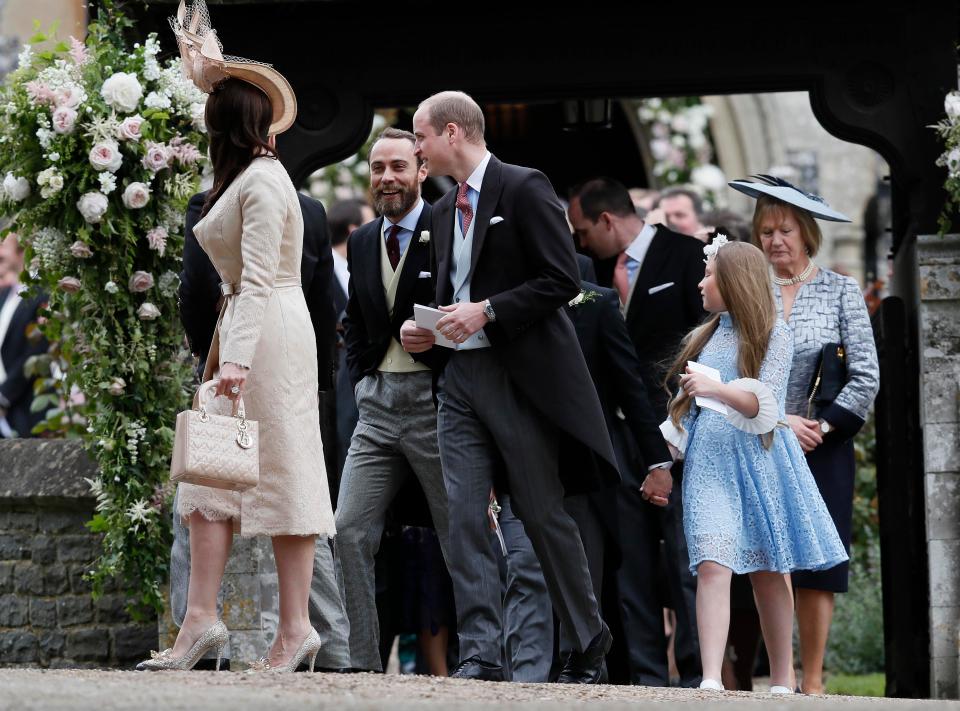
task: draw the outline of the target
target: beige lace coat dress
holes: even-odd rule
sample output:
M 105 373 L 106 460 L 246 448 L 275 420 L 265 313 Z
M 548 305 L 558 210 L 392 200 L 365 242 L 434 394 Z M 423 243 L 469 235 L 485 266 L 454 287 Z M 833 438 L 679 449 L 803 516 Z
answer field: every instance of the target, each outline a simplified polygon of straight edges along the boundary
M 243 394 L 247 418 L 259 422 L 260 484 L 242 493 L 186 484 L 178 485 L 178 513 L 185 517 L 196 511 L 209 520 L 233 519 L 235 530 L 242 535 L 334 535 L 335 529 L 326 476 L 319 425 L 316 339 L 300 283 L 303 230 L 302 216 L 295 190 L 280 161 L 261 156 L 236 178 L 205 217 L 194 226 L 195 235 L 224 282 L 232 283 L 239 292 L 226 298 L 219 327 L 219 365 L 229 362 L 250 367 Z M 218 397 L 212 410 L 229 413 L 229 401 Z

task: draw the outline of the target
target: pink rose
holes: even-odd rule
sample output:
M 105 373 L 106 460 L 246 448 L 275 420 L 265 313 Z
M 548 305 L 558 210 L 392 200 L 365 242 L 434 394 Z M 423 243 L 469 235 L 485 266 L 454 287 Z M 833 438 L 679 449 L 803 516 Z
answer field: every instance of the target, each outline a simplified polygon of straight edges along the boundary
M 136 271 L 131 277 L 129 281 L 128 287 L 131 292 L 145 292 L 154 286 L 154 279 L 150 273 L 143 271 Z
M 72 255 L 76 258 L 80 258 L 82 259 L 89 258 L 93 253 L 89 246 L 85 243 L 79 240 L 72 243 L 69 249 Z
M 146 235 L 150 248 L 158 252 L 161 257 L 164 256 L 168 234 L 164 227 L 156 227 L 150 230 Z
M 59 134 L 68 134 L 73 131 L 78 114 L 76 110 L 67 106 L 62 106 L 53 111 L 52 120 L 53 130 Z
M 144 119 L 138 114 L 127 117 L 122 121 L 117 130 L 117 136 L 122 140 L 140 141 L 141 135 L 141 130 Z
M 149 186 L 141 182 L 133 182 L 128 185 L 124 191 L 122 198 L 124 205 L 129 209 L 141 209 L 149 202 L 150 196 L 150 191 Z
M 117 142 L 112 140 L 107 140 L 96 144 L 91 150 L 89 156 L 89 161 L 93 168 L 98 171 L 107 171 L 114 173 L 119 169 L 122 163 L 122 157 Z
M 171 159 L 171 150 L 165 145 L 161 143 L 150 142 L 147 146 L 146 152 L 142 160 L 143 167 L 155 173 L 168 167 Z
M 79 291 L 81 287 L 81 283 L 80 280 L 74 277 L 63 277 L 58 282 L 59 288 L 68 293 L 75 293 Z
M 69 83 L 58 89 L 55 93 L 55 102 L 58 107 L 65 107 L 75 109 L 81 104 L 86 97 L 86 95 L 82 88 L 75 84 Z

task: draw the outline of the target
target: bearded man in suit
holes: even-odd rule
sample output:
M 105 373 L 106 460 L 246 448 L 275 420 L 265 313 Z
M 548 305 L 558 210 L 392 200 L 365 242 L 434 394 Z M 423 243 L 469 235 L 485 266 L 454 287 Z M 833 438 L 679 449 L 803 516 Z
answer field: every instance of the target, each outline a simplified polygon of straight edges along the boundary
M 435 324 L 439 333 L 458 344 L 437 378 L 438 435 L 450 510 L 450 572 L 455 586 L 461 661 L 453 677 L 502 680 L 501 589 L 496 559 L 486 528 L 490 490 L 500 480 L 511 494 L 513 510 L 522 522 L 542 566 L 553 606 L 576 643 L 558 680 L 567 683 L 600 683 L 603 678 L 603 659 L 613 640 L 600 616 L 579 531 L 563 507 L 564 494 L 620 481 L 601 407 L 571 324 L 561 308 L 579 293 L 578 272 L 562 206 L 548 179 L 538 171 L 501 162 L 485 148 L 483 112 L 473 99 L 461 92 L 443 92 L 422 101 L 412 120 L 419 153 L 432 175 L 450 175 L 460 184 L 437 202 L 433 214 L 432 263 L 437 285 L 435 302 L 448 313 Z M 413 354 L 434 349 L 434 333 L 410 321 L 400 330 L 404 347 Z

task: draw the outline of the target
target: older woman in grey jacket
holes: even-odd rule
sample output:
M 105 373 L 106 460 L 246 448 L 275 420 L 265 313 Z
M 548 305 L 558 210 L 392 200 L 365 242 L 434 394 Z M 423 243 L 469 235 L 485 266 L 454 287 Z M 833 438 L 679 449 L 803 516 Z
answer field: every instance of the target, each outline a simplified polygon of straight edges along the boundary
M 851 532 L 855 463 L 852 438 L 863 425 L 879 387 L 879 369 L 873 333 L 860 287 L 854 279 L 816 266 L 813 260 L 821 244 L 821 233 L 815 218 L 837 221 L 850 221 L 817 198 L 775 178 L 760 177 L 760 182 L 732 181 L 730 186 L 758 199 L 753 221 L 752 239 L 764 252 L 773 267 L 775 297 L 780 315 L 794 331 L 794 352 L 786 402 L 789 424 L 796 434 L 839 533 L 849 552 Z M 793 574 L 803 675 L 802 690 L 806 693 L 823 693 L 822 666 L 836 594 L 848 591 L 848 562 L 827 570 L 818 572 L 801 571 Z M 820 364 L 825 360 L 826 369 L 841 358 L 846 366 L 839 393 L 831 400 L 824 396 L 825 377 Z

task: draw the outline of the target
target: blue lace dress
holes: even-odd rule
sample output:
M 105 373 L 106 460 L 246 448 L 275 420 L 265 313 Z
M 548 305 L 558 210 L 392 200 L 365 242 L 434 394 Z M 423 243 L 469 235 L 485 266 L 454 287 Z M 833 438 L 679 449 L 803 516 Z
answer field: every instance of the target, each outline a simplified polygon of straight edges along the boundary
M 688 434 L 682 488 L 685 532 L 692 572 L 704 560 L 714 561 L 739 574 L 757 571 L 821 570 L 837 565 L 848 557 L 810 471 L 796 436 L 789 427 L 776 426 L 772 448 L 765 450 L 760 436 L 740 430 L 719 413 L 693 405 L 681 424 Z M 778 319 L 758 378 L 775 397 L 778 419 L 785 422 L 784 404 L 792 357 L 793 337 L 788 325 Z M 700 355 L 699 362 L 719 370 L 725 383 L 739 378 L 737 366 L 738 341 L 731 317 L 722 313 L 719 326 Z

